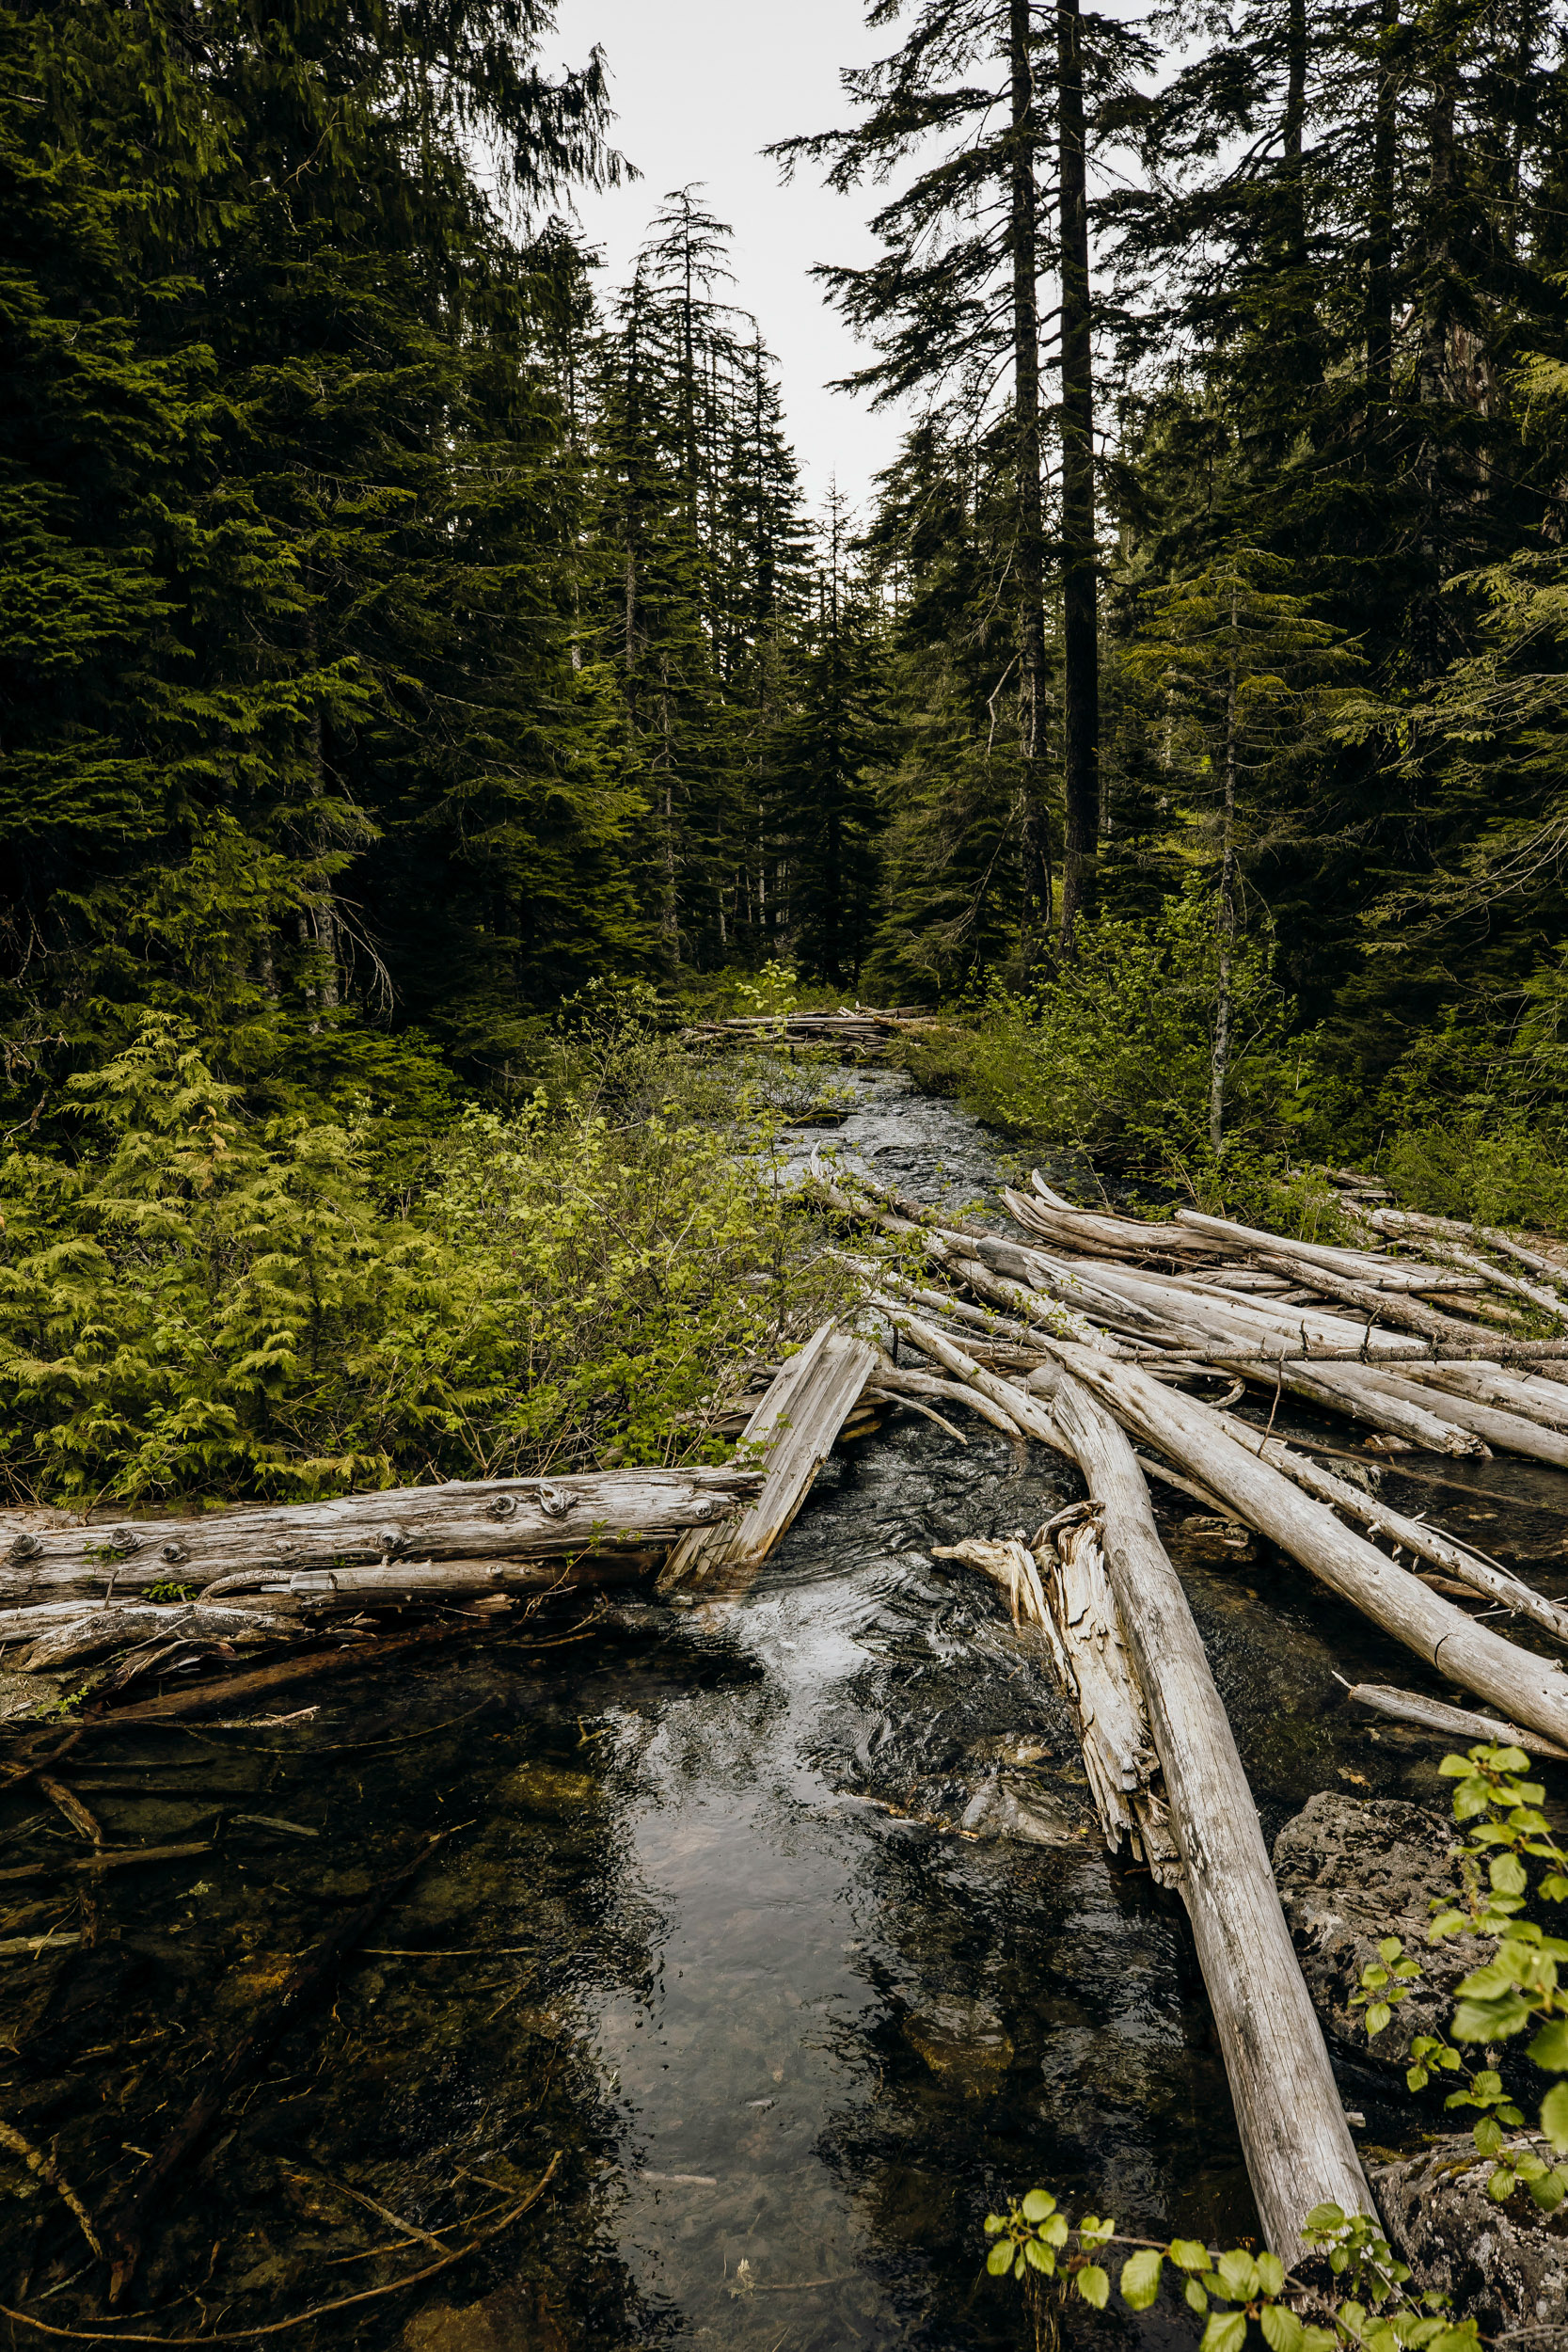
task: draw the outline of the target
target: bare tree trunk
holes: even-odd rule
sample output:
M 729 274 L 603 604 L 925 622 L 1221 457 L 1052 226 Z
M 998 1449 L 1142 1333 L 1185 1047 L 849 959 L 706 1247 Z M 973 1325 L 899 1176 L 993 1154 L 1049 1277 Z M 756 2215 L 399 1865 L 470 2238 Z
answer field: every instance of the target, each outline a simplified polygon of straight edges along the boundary
M 1022 858 L 1023 895 L 1022 954 L 1026 970 L 1036 962 L 1051 932 L 1053 891 L 1049 827 L 1041 743 L 1046 695 L 1040 403 L 1037 294 L 1037 200 L 1035 168 L 1035 97 L 1030 39 L 1031 0 L 1009 0 L 1009 54 L 1011 105 L 1011 225 L 1016 451 L 1020 748 L 1022 777 Z
M 1212 1148 L 1217 1157 L 1222 1148 L 1226 1088 L 1230 1058 L 1232 964 L 1237 929 L 1235 825 L 1237 660 L 1236 654 L 1237 597 L 1232 590 L 1230 613 L 1231 651 L 1227 673 L 1222 810 L 1222 845 L 1218 914 L 1219 949 L 1211 1081 L 1210 1133 Z
M 1380 438 L 1386 427 L 1391 395 L 1394 189 L 1396 164 L 1396 86 L 1392 50 L 1398 24 L 1398 0 L 1380 0 L 1371 183 L 1369 203 L 1366 330 L 1366 428 L 1369 443 Z
M 1064 950 L 1071 952 L 1075 922 L 1094 904 L 1100 815 L 1098 629 L 1093 424 L 1093 375 L 1082 46 L 1078 0 L 1060 0 L 1057 8 L 1060 247 L 1062 286 L 1061 357 L 1065 852 L 1061 933 Z

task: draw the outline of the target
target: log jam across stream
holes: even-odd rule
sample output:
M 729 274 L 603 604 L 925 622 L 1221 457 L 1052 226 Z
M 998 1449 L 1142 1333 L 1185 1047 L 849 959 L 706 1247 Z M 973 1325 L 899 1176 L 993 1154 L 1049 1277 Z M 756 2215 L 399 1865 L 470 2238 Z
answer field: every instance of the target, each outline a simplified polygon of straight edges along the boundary
M 759 2352 L 1022 2346 L 1029 2330 L 1016 2296 L 980 2277 L 983 2213 L 1035 2182 L 1132 2230 L 1209 2236 L 1255 2227 L 1222 2064 L 1180 1901 L 1101 1850 L 1069 1711 L 1038 1648 L 1016 1635 L 988 1584 L 936 1548 L 1034 1528 L 1083 1490 L 1066 1461 L 958 1413 L 967 1444 L 916 1418 L 839 1454 L 746 1599 L 677 1610 L 617 1600 L 605 1631 L 552 1648 L 548 1617 L 474 1647 L 438 1646 L 411 1670 L 278 1697 L 276 1722 L 104 1731 L 49 1769 L 112 1846 L 198 1849 L 102 1876 L 85 1901 L 67 1874 L 10 1887 L 0 1945 L 0 2121 L 40 2150 L 98 2216 L 192 2098 L 198 2049 L 234 2044 L 318 1946 L 438 1835 L 315 2005 L 293 2010 L 147 2221 L 128 2329 L 166 2337 L 252 2330 L 429 2270 L 424 2281 L 325 2313 L 275 2340 L 308 2352 L 572 2352 L 689 2344 Z M 1154 1507 L 1196 1620 L 1269 1839 L 1318 1790 L 1443 1802 L 1441 1740 L 1347 1705 L 1338 1679 L 1459 1695 L 1284 1558 L 1216 1535 L 1196 1504 L 1157 1487 Z M 1558 1598 L 1568 1595 L 1568 1475 L 1534 1462 L 1424 1458 L 1387 1472 L 1380 1491 L 1398 1509 L 1423 1509 Z M 882 1074 L 863 1076 L 841 1141 L 911 1193 L 972 1198 L 1014 1171 L 972 1121 Z M 45 2181 L 9 2158 L 0 2218 L 0 2304 L 83 2327 L 96 2271 L 72 2215 Z M 0 1796 L 0 1862 L 75 1862 L 91 1841 L 36 1776 Z M 1340 2074 L 1361 2150 L 1414 2142 L 1419 2120 L 1371 2074 Z M 554 2178 L 513 2227 L 449 2264 L 536 2185 L 560 2151 Z M 1117 2318 L 1116 2342 L 1168 2343 L 1170 2320 Z M 1072 2342 L 1106 2344 L 1106 2323 L 1080 2313 Z M 1282 1406 L 1276 1430 L 1314 1426 Z

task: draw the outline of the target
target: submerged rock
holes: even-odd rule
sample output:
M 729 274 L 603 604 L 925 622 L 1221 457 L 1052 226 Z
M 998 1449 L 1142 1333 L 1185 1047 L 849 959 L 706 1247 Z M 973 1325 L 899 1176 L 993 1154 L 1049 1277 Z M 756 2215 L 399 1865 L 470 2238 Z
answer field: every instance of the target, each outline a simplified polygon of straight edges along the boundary
M 954 2000 L 928 2004 L 905 2017 L 903 2029 L 907 2040 L 933 2072 L 968 2096 L 986 2096 L 998 2090 L 1014 2058 L 1014 2045 L 998 2014 L 981 2002 Z
M 1519 2331 L 1532 2352 L 1568 2352 L 1568 2205 L 1545 2216 L 1520 2188 L 1501 2206 L 1490 2198 L 1486 2185 L 1495 2165 L 1479 2156 L 1468 2136 L 1448 2138 L 1403 2161 L 1368 2168 L 1391 2243 L 1423 2283 L 1451 2296 L 1455 2315 L 1475 2317 L 1485 2336 Z
M 1274 1848 L 1275 1875 L 1309 1991 L 1329 2039 L 1364 2063 L 1404 2068 L 1413 2035 L 1436 2031 L 1451 2013 L 1453 1987 L 1483 1958 L 1485 1947 L 1475 1938 L 1460 1937 L 1433 1946 L 1426 1941 L 1434 1899 L 1455 1899 L 1461 1894 L 1453 1827 L 1438 1814 L 1398 1800 L 1358 1800 L 1323 1791 L 1280 1832 Z M 1380 2035 L 1368 2040 L 1364 2009 L 1352 2006 L 1365 1966 L 1376 1963 L 1381 1940 L 1396 1935 L 1423 1970 L 1417 1990 L 1398 2006 Z
M 1056 1847 L 1083 1844 L 1086 1826 L 1084 1815 L 1025 1775 L 997 1772 L 984 1782 L 962 1814 L 960 1826 L 969 1833 L 985 1837 L 1014 1838 L 1023 1842 Z

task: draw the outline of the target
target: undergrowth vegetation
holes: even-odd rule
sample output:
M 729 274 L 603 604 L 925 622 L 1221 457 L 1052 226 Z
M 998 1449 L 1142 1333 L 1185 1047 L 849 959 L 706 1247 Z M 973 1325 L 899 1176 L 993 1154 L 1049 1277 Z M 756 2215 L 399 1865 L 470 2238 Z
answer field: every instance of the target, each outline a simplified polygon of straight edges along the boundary
M 745 1370 L 787 1349 L 839 1297 L 845 1278 L 808 1243 L 777 1182 L 777 1126 L 822 1084 L 752 1058 L 714 1074 L 673 1049 L 648 993 L 592 993 L 562 1017 L 540 1084 L 516 1108 L 469 1107 L 445 1131 L 389 1142 L 372 1114 L 250 1116 L 176 1019 L 150 1017 L 123 1051 L 72 1084 L 70 1134 L 59 1147 L 13 1137 L 0 1168 L 0 1441 L 11 1501 L 306 1496 L 425 1477 L 527 1474 L 559 1467 L 722 1459 L 730 1449 L 712 1425 Z
M 1082 930 L 1077 954 L 1023 990 L 994 980 L 955 1008 L 950 1021 L 905 1046 L 902 1058 L 921 1085 L 953 1094 L 987 1123 L 1037 1153 L 1071 1155 L 1165 1215 L 1172 1200 L 1309 1238 L 1351 1241 L 1321 1170 L 1349 1164 L 1380 1173 L 1405 1205 L 1442 1216 L 1568 1232 L 1568 1092 L 1554 1031 L 1546 1039 L 1539 1007 L 1528 1023 L 1478 1003 L 1409 1038 L 1370 1101 L 1346 1085 L 1336 1041 L 1323 1029 L 1305 1029 L 1277 977 L 1273 939 L 1264 926 L 1233 943 L 1228 972 L 1230 1032 L 1226 1132 L 1216 1151 L 1209 1130 L 1220 941 L 1210 898 L 1197 884 L 1145 920 L 1106 915 Z

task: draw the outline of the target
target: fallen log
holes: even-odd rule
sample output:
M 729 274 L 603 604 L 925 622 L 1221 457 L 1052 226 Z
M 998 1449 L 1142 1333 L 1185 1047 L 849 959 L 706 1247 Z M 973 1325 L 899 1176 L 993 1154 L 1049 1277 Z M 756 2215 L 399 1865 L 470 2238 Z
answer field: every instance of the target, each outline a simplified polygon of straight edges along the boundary
M 1057 1358 L 1114 1412 L 1171 1462 L 1202 1479 L 1235 1513 L 1433 1667 L 1549 1740 L 1568 1746 L 1568 1674 L 1520 1648 L 1437 1595 L 1340 1522 L 1332 1510 L 1246 1448 L 1221 1417 L 1167 1389 L 1138 1367 L 1112 1363 L 1085 1350 L 1056 1343 Z
M 720 1571 L 755 1571 L 788 1528 L 876 1366 L 877 1351 L 866 1342 L 827 1321 L 779 1372 L 739 1442 L 742 1460 L 762 1462 L 765 1471 L 753 1502 L 734 1524 L 692 1534 L 676 1545 L 656 1584 L 659 1596 L 711 1582 Z
M 895 1367 L 885 1359 L 879 1361 L 873 1376 L 878 1389 L 916 1401 L 937 1398 L 964 1405 L 1005 1435 L 1015 1438 L 1022 1434 L 1017 1422 L 1002 1407 L 969 1386 L 901 1366 Z
M 274 1572 L 406 1559 L 535 1560 L 579 1552 L 666 1547 L 690 1529 L 711 1527 L 755 1497 L 762 1482 L 747 1468 L 681 1470 L 634 1469 L 539 1478 L 451 1483 L 349 1495 L 330 1502 L 251 1508 L 181 1520 L 128 1521 L 106 1527 L 11 1531 L 0 1517 L 0 1599 L 16 1605 L 73 1593 L 128 1593 L 160 1581 L 204 1587 L 228 1573 L 261 1567 Z
M 1427 1406 L 1363 1377 L 1365 1366 L 1283 1364 L 1276 1373 L 1276 1384 L 1324 1412 L 1339 1415 L 1420 1449 L 1454 1456 L 1486 1457 L 1489 1451 L 1483 1440 L 1455 1419 L 1440 1417 Z M 1266 1369 L 1215 1356 L 1222 1365 L 1241 1371 L 1253 1382 L 1270 1385 Z
M 1568 1263 L 1530 1248 L 1501 1229 L 1388 1208 L 1371 1210 L 1367 1220 L 1377 1230 L 1398 1236 L 1406 1232 L 1462 1242 L 1473 1239 L 1513 1258 L 1518 1263 L 1556 1282 L 1568 1278 Z
M 1525 1728 L 1417 1694 L 1382 1685 L 1346 1685 L 1347 1701 L 1358 1703 L 1391 1719 L 1473 1745 L 1479 1741 L 1519 1747 L 1528 1754 L 1568 1762 L 1568 1751 Z
M 1235 1441 L 1289 1477 L 1307 1493 L 1361 1523 L 1368 1530 L 1438 1568 L 1479 1596 L 1530 1619 L 1561 1643 L 1568 1644 L 1568 1608 L 1542 1595 L 1513 1573 L 1480 1558 L 1425 1521 L 1394 1510 L 1350 1480 L 1340 1478 L 1285 1442 L 1233 1418 L 1225 1425 Z
M 45 1630 L 15 1664 L 23 1672 L 53 1672 L 116 1648 L 135 1646 L 152 1638 L 198 1644 L 248 1645 L 298 1634 L 298 1616 L 267 1610 L 177 1605 L 100 1608 Z
M 1413 1330 L 1429 1339 L 1445 1340 L 1464 1344 L 1484 1345 L 1491 1335 L 1483 1327 L 1424 1304 L 1412 1291 L 1377 1286 L 1330 1270 L 1300 1266 L 1302 1262 L 1282 1253 L 1259 1254 L 1263 1269 L 1282 1273 L 1297 1268 L 1297 1275 L 1321 1293 L 1359 1307 L 1381 1323 Z
M 1568 1398 L 1560 1385 L 1513 1377 L 1494 1362 L 1467 1364 L 1411 1364 L 1405 1376 L 1449 1394 L 1468 1397 L 1540 1422 L 1544 1427 L 1568 1432 Z
M 1043 1527 L 1033 1546 L 1047 1602 L 1046 1628 L 1056 1663 L 1078 1719 L 1080 1748 L 1108 1850 L 1116 1853 L 1125 1838 L 1134 1857 L 1146 1862 L 1156 1883 L 1180 1890 L 1184 1873 L 1164 1788 L 1154 1787 L 1161 1772 L 1144 1693 L 1130 1657 L 1105 1561 L 1102 1505 L 1091 1504 L 1082 1517 Z
M 1036 1169 L 1030 1173 L 1035 1199 L 1008 1192 L 1004 1195 L 1012 1213 L 1037 1230 L 1116 1254 L 1164 1254 L 1181 1259 L 1213 1258 L 1217 1251 L 1201 1236 L 1167 1223 L 1148 1223 L 1098 1212 L 1083 1211 L 1053 1192 Z
M 1559 1322 L 1568 1316 L 1568 1302 L 1557 1292 L 1499 1268 L 1477 1251 L 1457 1243 L 1428 1237 L 1422 1239 L 1421 1247 L 1432 1257 L 1481 1277 L 1491 1288 L 1523 1299 Z M 1386 1212 L 1378 1212 L 1373 1215 L 1380 1219 Z
M 1404 1378 L 1383 1368 L 1368 1366 L 1354 1373 L 1337 1370 L 1326 1376 L 1339 1386 L 1351 1381 L 1386 1397 L 1418 1405 L 1420 1399 L 1434 1393 L 1443 1397 L 1443 1417 L 1489 1446 L 1560 1468 L 1568 1468 L 1568 1438 L 1520 1415 L 1443 1389 L 1433 1392 L 1423 1384 Z
M 1104 1513 L 1103 1555 L 1123 1633 L 1145 1699 L 1182 1867 L 1181 1887 L 1231 2089 L 1238 2126 L 1266 2243 L 1291 2266 L 1300 2253 L 1299 2224 L 1314 2203 L 1335 2201 L 1348 2214 L 1373 2211 L 1317 2019 L 1285 1922 L 1251 1792 L 1184 1594 L 1158 1535 L 1144 1482 L 1127 1438 L 1088 1384 L 1064 1375 L 1052 1401 L 1054 1425 Z M 1144 1374 L 1106 1365 L 1110 1385 L 1158 1389 Z

